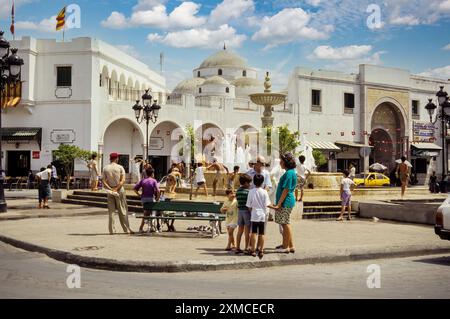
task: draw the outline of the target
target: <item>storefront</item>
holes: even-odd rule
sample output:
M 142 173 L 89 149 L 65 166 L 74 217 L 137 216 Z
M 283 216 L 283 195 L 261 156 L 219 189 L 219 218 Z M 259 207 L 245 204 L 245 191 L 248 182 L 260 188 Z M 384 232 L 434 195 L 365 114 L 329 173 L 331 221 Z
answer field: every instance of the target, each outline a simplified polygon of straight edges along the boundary
M 441 147 L 433 143 L 415 143 L 411 145 L 411 160 L 413 167 L 413 174 L 417 174 L 417 177 L 419 184 L 424 184 L 426 179 L 431 159 L 436 158 L 439 156 L 442 149 Z
M 353 142 L 337 142 L 335 143 L 341 150 L 341 152 L 337 154 L 337 170 L 341 171 L 349 169 L 350 165 L 355 166 L 357 174 L 364 172 L 364 159 L 366 155 L 369 155 L 372 148 L 371 146 Z
M 311 148 L 316 151 L 320 151 L 325 157 L 328 163 L 321 167 L 319 167 L 316 169 L 320 172 L 337 172 L 337 154 L 342 150 L 335 143 L 331 142 L 311 141 L 307 141 L 307 145 Z

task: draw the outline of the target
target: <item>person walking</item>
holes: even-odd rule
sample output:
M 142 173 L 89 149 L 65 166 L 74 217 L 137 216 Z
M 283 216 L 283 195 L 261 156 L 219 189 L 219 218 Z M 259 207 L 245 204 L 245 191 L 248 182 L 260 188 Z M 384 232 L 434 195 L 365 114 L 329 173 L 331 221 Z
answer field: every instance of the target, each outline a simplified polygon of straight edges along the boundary
M 343 221 L 343 217 L 345 213 L 345 210 L 348 209 L 348 220 L 351 220 L 351 211 L 352 205 L 351 201 L 352 193 L 356 186 L 355 182 L 351 179 L 349 178 L 350 174 L 351 173 L 347 170 L 346 169 L 343 173 L 344 177 L 341 183 L 340 189 L 340 193 L 342 202 L 342 206 L 341 213 L 337 221 Z
M 299 163 L 300 163 L 297 167 L 297 177 L 298 175 L 297 188 L 295 192 L 296 200 L 296 201 L 301 202 L 303 201 L 304 193 L 304 188 L 311 173 L 311 171 L 307 169 L 305 165 L 306 157 L 302 155 L 302 156 L 299 157 Z M 299 198 L 299 194 L 300 192 L 300 196 Z
M 158 183 L 154 178 L 154 168 L 148 167 L 146 171 L 147 178 L 142 180 L 134 186 L 134 190 L 136 194 L 140 197 L 142 204 L 144 208 L 144 217 L 150 217 L 152 211 L 145 210 L 145 204 L 149 203 L 158 202 L 161 194 Z M 142 234 L 145 223 L 145 218 L 143 218 L 139 230 Z M 157 224 L 156 232 L 159 232 L 161 228 L 158 219 Z M 138 192 L 142 189 L 142 193 Z
M 128 214 L 128 210 L 125 190 L 123 186 L 125 182 L 125 170 L 122 166 L 118 164 L 119 154 L 113 152 L 110 156 L 110 164 L 104 167 L 102 177 L 103 185 L 107 191 L 107 195 L 109 216 L 109 231 L 112 236 L 115 232 L 114 221 L 114 214 L 117 210 L 120 223 L 124 232 L 129 234 L 133 234 L 129 225 Z
M 410 171 L 409 167 L 406 163 L 407 158 L 404 155 L 401 159 L 401 163 L 398 166 L 397 170 L 397 174 L 400 180 L 401 184 L 401 197 L 404 198 L 410 175 Z
M 201 186 L 204 190 L 205 196 L 208 197 L 208 192 L 206 183 L 205 172 L 205 168 L 203 165 L 203 163 L 198 163 L 198 167 L 195 169 L 194 176 L 194 180 L 197 188 L 196 189 L 195 194 L 196 198 L 198 196 L 198 192 Z
M 223 176 L 222 173 L 226 172 L 227 177 L 230 173 L 229 170 L 226 166 L 221 163 L 219 163 L 217 159 L 213 158 L 213 162 L 207 169 L 207 170 L 214 169 L 216 173 L 213 182 L 213 196 L 215 197 L 217 194 L 217 187 L 219 183 L 219 182 L 222 178 L 223 185 L 226 186 L 226 184 Z
M 39 208 L 47 209 L 51 209 L 48 205 L 48 201 L 51 195 L 51 187 L 50 187 L 52 172 L 52 165 L 48 165 L 47 169 L 43 168 L 42 167 L 41 172 L 37 173 L 36 176 L 38 178 L 39 184 Z
M 51 183 L 51 187 L 53 187 L 56 191 L 59 187 L 58 186 L 58 175 L 57 170 L 53 162 L 52 162 L 50 166 L 51 166 Z
M 95 192 L 98 191 L 98 183 L 100 175 L 101 175 L 98 170 L 97 158 L 97 154 L 93 154 L 88 164 L 88 168 L 90 169 L 90 179 L 91 191 Z
M 280 156 L 280 162 L 281 168 L 286 170 L 286 172 L 281 178 L 277 189 L 275 205 L 272 209 L 275 209 L 275 222 L 283 227 L 282 237 L 283 235 L 283 244 L 277 248 L 284 253 L 295 253 L 295 248 L 293 242 L 293 238 L 291 224 L 291 215 L 296 203 L 294 192 L 297 186 L 297 181 L 296 164 L 294 156 L 291 152 Z
M 356 176 L 356 168 L 354 164 L 352 162 L 349 167 L 349 177 L 351 180 L 355 180 L 354 179 Z

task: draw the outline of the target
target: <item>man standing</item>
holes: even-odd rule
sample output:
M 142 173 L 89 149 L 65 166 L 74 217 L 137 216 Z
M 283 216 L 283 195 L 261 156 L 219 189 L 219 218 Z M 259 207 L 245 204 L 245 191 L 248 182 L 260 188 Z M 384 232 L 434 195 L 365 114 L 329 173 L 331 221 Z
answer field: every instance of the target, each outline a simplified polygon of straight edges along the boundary
M 213 183 L 213 196 L 215 197 L 217 194 L 217 187 L 220 180 L 222 179 L 223 185 L 226 186 L 226 184 L 224 178 L 222 174 L 225 171 L 228 177 L 229 173 L 229 169 L 221 163 L 219 163 L 217 159 L 213 157 L 213 164 L 212 164 L 206 169 L 208 170 L 212 169 L 216 172 Z
M 257 161 L 252 161 L 251 164 L 253 164 L 253 168 L 250 169 L 246 174 L 250 176 L 252 178 L 252 182 L 255 175 L 260 175 L 264 176 L 264 180 L 263 184 L 261 188 L 267 190 L 269 193 L 272 188 L 272 183 L 271 179 L 270 174 L 265 168 L 266 163 L 265 162 L 265 158 L 261 156 L 258 156 L 256 160 Z M 250 188 L 252 189 L 255 188 L 253 181 Z
M 119 219 L 124 232 L 129 234 L 133 234 L 129 225 L 128 214 L 128 210 L 125 190 L 123 186 L 125 182 L 125 171 L 123 167 L 118 164 L 119 154 L 113 152 L 110 156 L 110 164 L 104 167 L 102 178 L 104 187 L 107 191 L 108 206 L 109 214 L 109 231 L 112 236 L 115 231 L 113 214 L 118 210 Z

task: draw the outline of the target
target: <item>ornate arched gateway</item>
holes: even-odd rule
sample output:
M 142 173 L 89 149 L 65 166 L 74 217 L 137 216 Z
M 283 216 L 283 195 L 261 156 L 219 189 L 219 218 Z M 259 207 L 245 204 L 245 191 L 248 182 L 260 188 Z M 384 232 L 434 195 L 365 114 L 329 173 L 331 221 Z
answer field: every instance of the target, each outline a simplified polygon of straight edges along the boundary
M 375 108 L 372 116 L 371 125 L 372 130 L 370 136 L 370 145 L 373 147 L 370 158 L 370 164 L 377 162 L 386 166 L 391 170 L 396 166 L 395 161 L 408 152 L 408 138 L 406 135 L 405 118 L 398 106 L 390 102 L 383 102 Z

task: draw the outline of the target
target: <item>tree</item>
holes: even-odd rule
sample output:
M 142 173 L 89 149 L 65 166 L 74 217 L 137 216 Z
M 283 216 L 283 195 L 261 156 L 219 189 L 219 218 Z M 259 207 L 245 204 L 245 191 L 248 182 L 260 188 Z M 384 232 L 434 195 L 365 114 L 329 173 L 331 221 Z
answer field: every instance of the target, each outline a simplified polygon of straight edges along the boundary
M 313 150 L 313 155 L 315 162 L 316 166 L 319 167 L 323 166 L 324 165 L 328 162 L 325 156 L 321 151 L 317 150 Z
M 279 142 L 278 147 L 279 154 L 284 154 L 288 152 L 295 153 L 295 150 L 301 145 L 299 138 L 301 134 L 297 131 L 293 131 L 295 132 L 290 131 L 288 124 L 275 128 L 277 135 L 278 133 L 278 138 Z M 268 133 L 267 131 L 268 136 L 271 136 L 272 129 L 268 127 Z M 274 143 L 269 138 L 269 144 L 271 147 Z
M 70 188 L 70 179 L 73 174 L 74 168 L 74 160 L 82 160 L 87 163 L 91 158 L 94 153 L 92 152 L 80 149 L 78 146 L 73 145 L 61 144 L 54 154 L 56 160 L 60 162 L 64 167 L 66 175 L 67 185 L 67 190 L 71 189 Z

